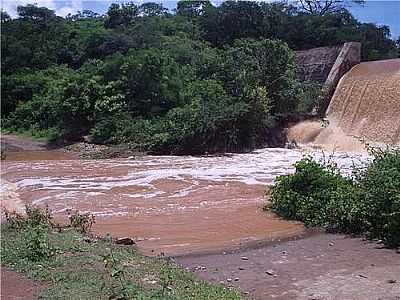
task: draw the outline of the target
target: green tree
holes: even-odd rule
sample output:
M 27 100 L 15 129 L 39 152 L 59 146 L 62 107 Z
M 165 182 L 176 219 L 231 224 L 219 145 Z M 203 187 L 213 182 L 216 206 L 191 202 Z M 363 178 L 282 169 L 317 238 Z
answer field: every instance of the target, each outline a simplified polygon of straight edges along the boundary
M 115 3 L 110 6 L 107 12 L 106 18 L 104 24 L 106 28 L 115 28 L 119 26 L 125 26 L 132 25 L 139 13 L 139 7 L 135 3 L 131 2 L 130 3 L 120 4 Z
M 168 9 L 163 7 L 163 5 L 158 3 L 152 2 L 149 2 L 141 4 L 138 9 L 139 11 L 139 15 L 149 17 L 164 16 L 168 13 Z
M 178 1 L 177 3 L 177 7 L 176 12 L 178 16 L 183 16 L 191 18 L 199 17 L 199 16 L 203 15 L 206 10 L 212 6 L 211 2 L 208 0 L 184 0 L 182 1 Z
M 330 13 L 337 12 L 341 10 L 352 2 L 358 4 L 364 4 L 366 0 L 353 0 L 349 1 L 345 0 L 299 0 L 299 4 L 302 9 L 303 10 L 309 13 L 318 15 L 322 15 Z

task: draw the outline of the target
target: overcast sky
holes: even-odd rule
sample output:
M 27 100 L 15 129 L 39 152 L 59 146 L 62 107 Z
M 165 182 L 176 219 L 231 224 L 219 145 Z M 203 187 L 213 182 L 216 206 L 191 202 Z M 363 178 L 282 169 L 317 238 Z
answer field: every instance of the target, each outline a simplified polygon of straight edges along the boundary
M 10 15 L 15 16 L 16 14 L 16 9 L 18 5 L 25 5 L 29 3 L 33 4 L 35 3 L 40 6 L 44 6 L 56 11 L 57 15 L 64 16 L 70 13 L 74 13 L 87 9 L 94 11 L 101 14 L 106 12 L 111 3 L 120 3 L 129 2 L 126 0 L 1 0 L 3 10 L 7 11 Z M 392 34 L 395 37 L 400 36 L 400 0 L 391 1 L 379 0 L 372 1 L 368 0 L 364 6 L 352 5 L 349 9 L 359 21 L 375 23 L 380 25 L 384 24 L 390 26 Z M 164 6 L 173 9 L 176 5 L 176 1 L 167 1 L 153 0 L 152 2 L 163 3 Z M 133 1 L 136 2 L 151 2 L 149 1 Z

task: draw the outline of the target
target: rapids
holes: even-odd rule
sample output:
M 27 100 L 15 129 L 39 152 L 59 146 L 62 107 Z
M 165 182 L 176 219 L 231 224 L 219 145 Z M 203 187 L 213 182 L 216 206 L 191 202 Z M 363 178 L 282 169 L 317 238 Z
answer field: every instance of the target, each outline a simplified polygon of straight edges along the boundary
M 285 237 L 300 233 L 304 229 L 299 223 L 283 221 L 272 214 L 267 214 L 260 209 L 265 202 L 265 187 L 272 185 L 277 176 L 292 173 L 294 169 L 293 164 L 305 155 L 310 155 L 319 160 L 333 160 L 345 174 L 350 174 L 352 165 L 362 165 L 369 158 L 363 154 L 330 153 L 325 155 L 322 151 L 294 149 L 265 148 L 247 154 L 232 154 L 221 156 L 145 156 L 132 159 L 94 160 L 44 160 L 6 161 L 2 162 L 2 199 L 12 199 L 36 205 L 48 205 L 58 219 L 65 219 L 67 210 L 72 209 L 93 213 L 97 219 L 95 230 L 101 234 L 110 233 L 114 236 L 138 236 L 138 246 L 146 253 L 156 253 L 177 254 L 235 246 L 248 242 Z

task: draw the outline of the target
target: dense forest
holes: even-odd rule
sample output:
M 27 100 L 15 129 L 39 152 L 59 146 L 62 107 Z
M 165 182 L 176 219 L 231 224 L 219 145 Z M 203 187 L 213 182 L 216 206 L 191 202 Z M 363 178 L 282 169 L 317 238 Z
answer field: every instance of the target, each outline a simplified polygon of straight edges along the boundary
M 178 1 L 176 10 L 170 11 L 157 3 L 147 3 L 140 5 L 134 3 L 112 4 L 104 16 L 87 10 L 62 18 L 47 8 L 30 5 L 18 7 L 18 18 L 11 19 L 5 11 L 1 16 L 2 59 L 1 64 L 2 76 L 1 105 L 2 127 L 10 131 L 24 132 L 48 138 L 52 142 L 73 142 L 89 134 L 95 143 L 126 144 L 134 149 L 159 153 L 199 153 L 221 151 L 243 151 L 268 143 L 269 133 L 280 120 L 288 115 L 311 110 L 318 103 L 315 85 L 298 82 L 295 77 L 294 50 L 339 44 L 348 41 L 362 42 L 362 55 L 364 60 L 385 59 L 399 56 L 399 44 L 390 39 L 389 27 L 358 22 L 345 8 L 317 14 L 288 4 L 245 1 L 225 1 L 219 6 L 213 6 L 210 1 Z

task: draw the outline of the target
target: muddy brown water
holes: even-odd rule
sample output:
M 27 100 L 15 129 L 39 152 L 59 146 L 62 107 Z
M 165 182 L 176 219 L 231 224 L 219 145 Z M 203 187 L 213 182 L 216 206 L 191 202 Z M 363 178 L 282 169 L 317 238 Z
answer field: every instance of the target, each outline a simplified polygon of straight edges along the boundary
M 304 229 L 300 223 L 284 221 L 271 213 L 264 212 L 261 207 L 266 203 L 265 192 L 268 186 L 272 185 L 277 176 L 293 172 L 293 163 L 302 158 L 307 153 L 301 150 L 277 149 L 266 148 L 247 154 L 236 154 L 217 157 L 169 156 L 147 156 L 134 159 L 90 160 L 59 160 L 60 153 L 51 151 L 37 153 L 28 151 L 23 153 L 23 160 L 11 160 L 3 161 L 1 166 L 3 206 L 20 207 L 25 203 L 37 205 L 48 205 L 59 221 L 65 219 L 67 209 L 76 209 L 82 212 L 92 212 L 96 217 L 95 232 L 103 234 L 109 233 L 116 237 L 128 236 L 138 238 L 138 248 L 147 254 L 157 254 L 176 255 L 229 248 L 243 247 L 256 241 L 273 240 L 300 234 Z M 365 161 L 364 156 L 349 156 L 344 153 L 335 153 L 334 158 L 345 173 L 353 163 Z M 324 159 L 323 153 L 311 152 L 318 159 Z

